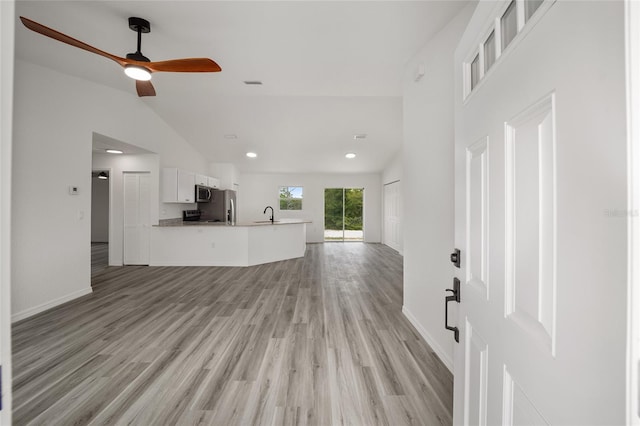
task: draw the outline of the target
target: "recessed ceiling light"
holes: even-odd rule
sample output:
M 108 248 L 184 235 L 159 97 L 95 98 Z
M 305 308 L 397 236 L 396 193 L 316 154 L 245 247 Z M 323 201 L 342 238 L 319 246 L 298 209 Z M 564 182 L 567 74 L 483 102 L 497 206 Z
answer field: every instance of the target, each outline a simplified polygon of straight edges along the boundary
M 347 159 L 352 159 L 356 157 L 356 154 L 354 153 L 349 153 L 345 154 L 345 156 Z
M 263 84 L 262 81 L 256 80 L 248 80 L 244 81 L 244 84 L 249 85 L 261 85 Z
M 356 134 L 353 136 L 354 140 L 360 140 L 365 139 L 367 138 L 367 134 L 361 133 L 363 134 Z
M 123 154 L 123 151 L 114 149 L 107 149 L 105 150 L 107 153 L 114 154 Z
M 252 158 L 256 158 L 257 156 L 257 154 L 253 152 L 247 152 L 246 155 L 247 157 Z
M 236 134 L 226 134 L 225 133 L 224 138 L 229 140 L 233 140 L 238 138 Z

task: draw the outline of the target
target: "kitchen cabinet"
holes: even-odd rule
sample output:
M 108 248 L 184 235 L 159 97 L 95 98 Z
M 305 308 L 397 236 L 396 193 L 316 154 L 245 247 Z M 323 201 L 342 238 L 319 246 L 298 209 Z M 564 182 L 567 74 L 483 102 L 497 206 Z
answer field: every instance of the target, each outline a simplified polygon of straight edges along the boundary
M 195 203 L 195 185 L 196 179 L 194 173 L 174 168 L 164 168 L 162 171 L 162 201 L 168 203 Z
M 154 226 L 151 232 L 151 266 L 250 266 L 303 257 L 306 249 L 306 220 L 293 220 L 274 224 L 266 223 L 250 223 L 233 226 L 221 224 L 206 224 Z
M 220 179 L 212 177 L 208 177 L 208 181 L 207 186 L 212 187 L 210 188 L 220 189 Z
M 206 186 L 210 186 L 208 182 L 210 178 L 207 176 L 199 174 L 195 174 L 195 184 L 198 185 Z

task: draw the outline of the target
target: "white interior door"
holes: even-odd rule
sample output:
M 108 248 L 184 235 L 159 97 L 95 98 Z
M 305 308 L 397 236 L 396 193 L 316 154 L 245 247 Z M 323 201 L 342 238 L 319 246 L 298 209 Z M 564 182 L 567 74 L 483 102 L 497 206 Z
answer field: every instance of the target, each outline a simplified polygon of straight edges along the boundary
M 400 208 L 401 204 L 401 196 L 400 181 L 395 182 L 384 185 L 384 243 L 398 252 L 402 252 L 402 241 L 401 218 Z
M 461 282 L 461 302 L 458 308 L 460 343 L 455 346 L 454 423 L 479 425 L 625 424 L 626 220 L 626 159 L 624 61 L 624 15 L 622 2 L 545 2 L 532 14 L 539 1 L 506 2 L 480 2 L 455 53 L 459 85 L 456 90 L 456 245 L 462 252 L 460 269 L 452 269 Z
M 151 180 L 149 173 L 130 173 L 126 172 L 124 177 L 124 265 L 149 265 L 150 247 L 150 214 Z

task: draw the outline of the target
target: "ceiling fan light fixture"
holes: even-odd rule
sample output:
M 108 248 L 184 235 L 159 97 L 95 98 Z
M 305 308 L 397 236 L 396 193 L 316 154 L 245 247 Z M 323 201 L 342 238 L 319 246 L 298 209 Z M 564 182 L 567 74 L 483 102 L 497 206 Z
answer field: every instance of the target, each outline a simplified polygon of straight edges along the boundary
M 247 152 L 246 155 L 247 157 L 252 158 L 256 158 L 257 156 L 258 155 L 254 152 Z
M 98 174 L 98 179 L 100 179 L 104 180 L 108 179 L 108 175 L 103 171 Z
M 356 154 L 354 153 L 349 153 L 345 154 L 345 156 L 347 159 L 352 159 L 356 157 Z
M 129 77 L 136 80 L 143 81 L 147 81 L 151 80 L 151 73 L 145 68 L 140 66 L 134 65 L 126 65 L 124 69 L 125 74 Z

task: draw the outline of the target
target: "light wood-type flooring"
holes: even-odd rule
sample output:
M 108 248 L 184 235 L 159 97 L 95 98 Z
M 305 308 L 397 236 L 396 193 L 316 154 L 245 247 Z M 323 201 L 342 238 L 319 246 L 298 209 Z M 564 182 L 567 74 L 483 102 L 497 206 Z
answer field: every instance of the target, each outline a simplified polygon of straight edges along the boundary
M 452 376 L 402 314 L 402 259 L 396 252 L 380 244 L 346 243 L 309 244 L 304 258 L 244 268 L 210 267 L 108 267 L 93 278 L 93 293 L 13 325 L 14 425 L 39 424 L 236 425 L 357 425 L 452 424 Z
M 108 265 L 108 243 L 96 242 L 91 242 L 91 272 L 92 276 L 97 274 L 103 271 Z

